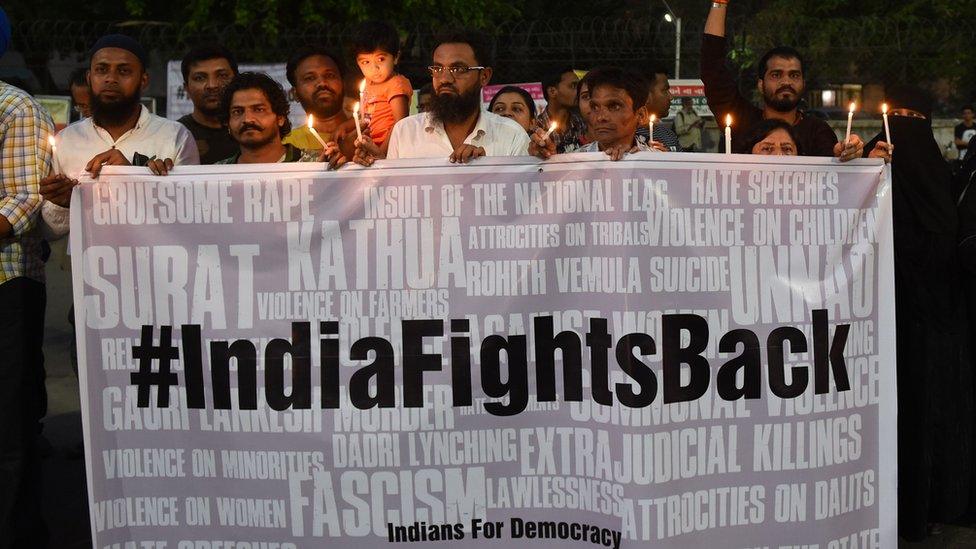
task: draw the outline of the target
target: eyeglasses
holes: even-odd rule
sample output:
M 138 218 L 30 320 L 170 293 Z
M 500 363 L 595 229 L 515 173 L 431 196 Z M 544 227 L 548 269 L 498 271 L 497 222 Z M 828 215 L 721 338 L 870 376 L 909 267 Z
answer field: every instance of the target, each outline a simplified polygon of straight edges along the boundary
M 488 67 L 482 66 L 473 66 L 469 67 L 461 66 L 452 66 L 448 67 L 437 65 L 433 65 L 426 67 L 432 76 L 440 76 L 447 72 L 456 77 L 464 75 L 470 71 L 475 70 L 483 70 Z

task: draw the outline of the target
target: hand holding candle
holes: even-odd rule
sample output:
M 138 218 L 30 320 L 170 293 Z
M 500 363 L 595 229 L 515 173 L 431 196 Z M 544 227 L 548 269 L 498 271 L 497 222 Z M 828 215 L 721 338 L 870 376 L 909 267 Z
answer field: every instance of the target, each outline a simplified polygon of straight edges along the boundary
M 726 154 L 732 154 L 732 129 L 731 131 L 732 120 L 731 113 L 726 116 L 725 141 Z
M 845 144 L 849 142 L 850 140 L 852 129 L 852 123 L 854 114 L 856 107 L 855 101 L 850 104 L 850 110 L 849 110 L 847 127 L 845 140 Z
M 548 130 L 545 134 L 542 140 L 549 139 L 552 133 L 558 128 L 558 124 L 556 121 L 552 121 Z
M 355 102 L 353 109 L 353 116 L 355 123 L 357 134 L 358 139 L 362 139 L 362 133 L 359 118 L 360 102 Z
M 307 126 L 310 132 L 321 145 L 323 149 L 326 149 L 326 144 L 317 131 L 314 127 L 314 116 L 309 113 L 307 121 Z
M 886 141 L 889 145 L 892 144 L 888 119 L 888 107 L 887 103 L 883 103 L 882 106 L 883 119 L 885 131 Z

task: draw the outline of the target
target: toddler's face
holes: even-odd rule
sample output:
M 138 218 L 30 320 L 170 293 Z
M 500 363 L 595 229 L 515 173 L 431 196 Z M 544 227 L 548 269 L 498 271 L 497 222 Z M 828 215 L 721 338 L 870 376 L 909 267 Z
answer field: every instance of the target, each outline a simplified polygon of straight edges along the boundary
M 358 65 L 362 73 L 367 80 L 372 83 L 377 84 L 384 82 L 390 78 L 394 71 L 396 61 L 396 57 L 387 52 L 379 50 L 369 53 L 363 53 L 357 54 L 356 59 Z

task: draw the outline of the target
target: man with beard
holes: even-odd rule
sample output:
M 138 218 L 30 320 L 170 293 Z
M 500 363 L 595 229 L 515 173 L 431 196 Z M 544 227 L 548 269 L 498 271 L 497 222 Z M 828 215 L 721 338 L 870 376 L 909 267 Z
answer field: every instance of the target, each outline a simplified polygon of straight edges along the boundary
M 763 108 L 757 108 L 741 94 L 732 72 L 726 65 L 727 47 L 725 37 L 728 0 L 714 1 L 706 22 L 702 45 L 701 74 L 710 108 L 720 122 L 728 114 L 732 114 L 734 127 L 739 129 L 733 133 L 733 150 L 739 150 L 742 145 L 741 141 L 753 125 L 764 119 L 781 119 L 792 125 L 798 141 L 797 145 L 802 154 L 810 156 L 834 156 L 845 162 L 863 156 L 863 143 L 857 135 L 852 135 L 848 143 L 839 143 L 835 133 L 825 121 L 805 115 L 798 109 L 805 87 L 803 62 L 799 52 L 792 48 L 781 46 L 768 51 L 758 63 L 758 89 L 763 97 Z
M 645 139 L 637 136 L 638 129 L 648 117 L 646 105 L 649 93 L 649 83 L 636 73 L 615 67 L 601 67 L 590 71 L 584 79 L 589 91 L 587 125 L 594 140 L 575 152 L 604 152 L 612 161 L 620 160 L 626 153 L 652 150 Z M 556 143 L 538 127 L 531 138 L 530 154 L 546 159 L 557 153 Z
M 60 236 L 68 232 L 68 210 L 71 192 L 84 171 L 97 178 L 104 165 L 147 165 L 153 173 L 164 175 L 175 165 L 199 164 L 199 156 L 192 134 L 182 124 L 152 114 L 140 102 L 141 91 L 148 85 L 149 76 L 146 71 L 147 53 L 135 39 L 121 35 L 108 35 L 99 39 L 91 49 L 89 75 L 89 83 L 92 90 L 92 117 L 68 126 L 58 136 L 58 145 L 54 158 L 52 174 L 42 180 L 40 190 L 45 199 L 42 209 L 42 216 L 49 236 Z
M 193 104 L 193 111 L 177 120 L 190 130 L 196 142 L 202 164 L 212 164 L 235 153 L 238 147 L 220 120 L 221 94 L 222 90 L 238 73 L 238 65 L 232 53 L 218 45 L 205 45 L 190 50 L 182 60 L 181 67 L 186 92 Z
M 350 157 L 353 152 L 353 139 L 345 138 L 343 126 L 350 120 L 343 110 L 343 75 L 344 69 L 339 58 L 322 47 L 316 46 L 306 46 L 298 50 L 288 61 L 286 67 L 286 75 L 294 93 L 307 115 L 314 115 L 313 124 L 320 137 L 327 143 L 337 142 Z M 292 130 L 285 138 L 283 142 L 307 151 L 322 151 L 322 145 L 311 133 L 306 124 Z
M 454 163 L 466 163 L 480 156 L 521 156 L 527 154 L 529 138 L 524 129 L 513 120 L 482 110 L 481 105 L 481 90 L 490 80 L 492 72 L 488 51 L 480 37 L 474 33 L 455 32 L 439 36 L 429 68 L 434 92 L 428 111 L 402 119 L 394 126 L 386 159 L 442 157 Z M 365 135 L 357 144 L 355 162 L 369 166 L 380 156 L 379 148 Z
M 221 104 L 221 120 L 227 126 L 232 137 L 239 146 L 239 151 L 230 157 L 217 162 L 217 164 L 231 164 L 297 162 L 303 160 L 303 151 L 291 144 L 282 143 L 282 138 L 292 129 L 288 118 L 290 107 L 286 94 L 278 83 L 263 73 L 245 72 L 234 78 L 224 89 Z M 336 167 L 345 161 L 335 144 L 329 142 L 325 153 L 330 156 L 330 167 Z

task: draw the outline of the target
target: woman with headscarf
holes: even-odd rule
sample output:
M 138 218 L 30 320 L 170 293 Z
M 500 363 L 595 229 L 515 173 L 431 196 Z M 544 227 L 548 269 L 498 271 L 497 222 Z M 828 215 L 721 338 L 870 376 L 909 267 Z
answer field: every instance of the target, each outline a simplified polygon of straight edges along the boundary
M 972 471 L 973 381 L 968 361 L 964 308 L 960 293 L 956 251 L 958 219 L 951 189 L 951 172 L 934 137 L 931 123 L 932 101 L 929 95 L 916 87 L 902 86 L 889 89 L 887 100 L 894 107 L 889 116 L 891 141 L 896 147 L 891 160 L 894 242 L 898 411 L 898 474 L 899 534 L 908 541 L 926 538 L 930 524 L 950 521 L 964 513 L 969 502 Z M 882 133 L 864 148 L 869 152 L 885 138 Z

